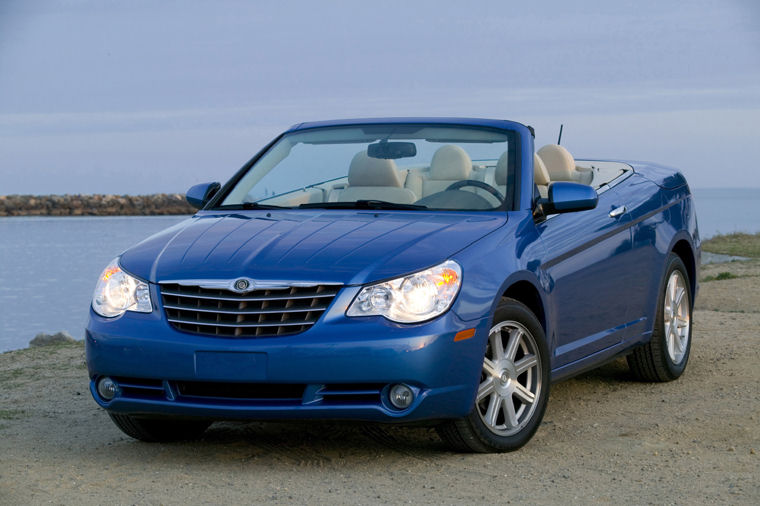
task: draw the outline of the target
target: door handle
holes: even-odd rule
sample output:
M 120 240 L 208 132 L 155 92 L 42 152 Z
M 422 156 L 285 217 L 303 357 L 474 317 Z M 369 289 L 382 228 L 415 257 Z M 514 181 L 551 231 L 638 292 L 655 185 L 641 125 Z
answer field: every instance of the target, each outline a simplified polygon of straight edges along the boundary
M 610 219 L 611 218 L 616 218 L 622 215 L 626 212 L 626 208 L 625 206 L 621 206 L 616 208 L 609 212 Z

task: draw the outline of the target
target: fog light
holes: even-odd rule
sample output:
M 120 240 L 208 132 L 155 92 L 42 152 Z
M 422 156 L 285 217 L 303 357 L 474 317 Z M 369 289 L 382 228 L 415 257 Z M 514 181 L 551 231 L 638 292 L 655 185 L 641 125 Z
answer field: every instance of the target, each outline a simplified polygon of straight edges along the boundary
M 102 398 L 106 400 L 110 400 L 114 398 L 118 390 L 118 386 L 116 382 L 109 377 L 102 377 L 98 382 L 97 386 L 97 390 L 99 394 Z
M 391 404 L 398 409 L 406 409 L 411 405 L 414 399 L 414 392 L 406 385 L 402 384 L 398 384 L 391 387 L 389 395 Z

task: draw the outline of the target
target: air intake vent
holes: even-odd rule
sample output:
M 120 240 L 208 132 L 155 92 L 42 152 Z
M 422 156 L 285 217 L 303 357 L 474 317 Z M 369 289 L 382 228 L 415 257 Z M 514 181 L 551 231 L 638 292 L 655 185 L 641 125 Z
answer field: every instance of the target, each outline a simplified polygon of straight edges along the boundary
M 165 392 L 162 380 L 138 378 L 130 378 L 118 377 L 113 379 L 115 380 L 122 392 L 122 396 L 136 398 L 165 399 Z
M 300 402 L 306 385 L 300 384 L 268 384 L 246 383 L 198 382 L 178 381 L 176 384 L 179 395 L 185 397 L 223 400 L 276 401 L 296 401 Z
M 372 403 L 376 404 L 380 402 L 381 391 L 385 385 L 380 384 L 335 384 L 331 385 L 326 385 L 316 393 L 321 397 L 324 404 L 341 405 L 355 403 Z

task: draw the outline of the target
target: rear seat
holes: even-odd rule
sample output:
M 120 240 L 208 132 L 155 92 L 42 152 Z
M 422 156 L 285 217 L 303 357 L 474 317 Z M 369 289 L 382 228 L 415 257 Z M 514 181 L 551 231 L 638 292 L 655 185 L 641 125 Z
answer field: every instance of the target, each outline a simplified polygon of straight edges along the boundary
M 580 167 L 576 166 L 574 159 L 570 153 L 562 146 L 553 144 L 549 144 L 542 147 L 537 153 L 539 157 L 544 163 L 551 181 L 567 181 L 576 182 L 584 184 L 590 184 L 594 174 L 590 168 Z

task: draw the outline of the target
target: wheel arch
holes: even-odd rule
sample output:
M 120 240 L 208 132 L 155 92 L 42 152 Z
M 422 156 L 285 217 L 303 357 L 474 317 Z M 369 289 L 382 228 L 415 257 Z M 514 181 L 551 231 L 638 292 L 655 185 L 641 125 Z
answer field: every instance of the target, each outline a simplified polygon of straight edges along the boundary
M 677 240 L 671 248 L 671 252 L 678 256 L 684 264 L 687 270 L 692 297 L 692 308 L 697 290 L 697 271 L 696 258 L 692 247 L 689 241 L 683 238 Z
M 537 287 L 528 280 L 522 279 L 512 283 L 502 292 L 502 298 L 506 297 L 519 301 L 530 309 L 539 321 L 546 335 L 548 335 L 547 328 L 546 314 L 543 300 Z

